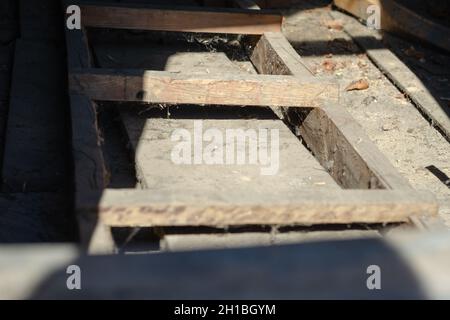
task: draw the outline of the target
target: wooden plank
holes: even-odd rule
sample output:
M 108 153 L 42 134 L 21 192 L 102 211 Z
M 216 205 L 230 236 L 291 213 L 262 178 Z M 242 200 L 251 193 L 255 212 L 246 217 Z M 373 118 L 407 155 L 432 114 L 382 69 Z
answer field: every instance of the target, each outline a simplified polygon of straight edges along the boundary
M 170 31 L 187 32 L 216 33 L 241 34 L 261 35 L 265 32 L 281 32 L 282 16 L 273 14 L 266 14 L 257 12 L 226 9 L 220 10 L 203 10 L 199 9 L 193 10 L 167 10 L 140 6 L 135 8 L 130 6 L 124 7 L 112 5 L 82 5 L 81 8 L 83 19 L 82 24 L 87 27 L 115 28 L 124 29 Z
M 4 191 L 15 192 L 31 191 L 46 192 L 61 190 L 65 184 L 67 172 L 65 151 L 66 149 L 66 127 L 63 120 L 66 116 L 64 88 L 64 64 L 60 48 L 57 45 L 19 39 L 16 43 L 9 111 L 5 139 L 4 159 L 2 171 L 4 183 Z M 46 81 L 41 80 L 44 73 Z
M 380 15 L 381 29 L 387 31 L 403 35 L 423 41 L 445 50 L 450 51 L 450 40 L 448 36 L 450 29 L 427 18 L 425 14 L 419 14 L 397 1 L 389 0 L 356 0 L 334 0 L 336 6 L 352 14 L 365 21 L 367 20 L 369 14 L 366 9 L 373 4 L 380 8 Z
M 263 232 L 223 233 L 225 234 L 165 234 L 160 244 L 161 250 L 172 252 L 200 250 L 209 250 L 256 247 L 291 244 L 295 244 L 314 241 L 325 241 L 375 237 L 380 237 L 380 234 L 375 230 L 359 230 L 345 229 L 341 231 L 304 231 L 275 233 Z
M 143 227 L 172 226 L 222 226 L 245 225 L 295 225 L 398 222 L 405 221 L 411 216 L 423 214 L 430 215 L 437 215 L 437 205 L 432 196 L 427 193 L 400 190 L 339 190 L 333 191 L 307 190 L 285 193 L 281 200 L 276 192 L 261 196 L 229 191 L 216 198 L 211 194 L 198 193 L 194 190 L 186 190 L 182 193 L 171 190 L 135 190 L 107 189 L 102 194 L 77 195 L 77 205 L 84 215 L 97 215 L 104 224 L 111 226 L 139 226 Z
M 211 128 L 219 129 L 224 133 L 230 129 L 253 130 L 257 133 L 260 128 L 276 130 L 279 136 L 280 144 L 285 147 L 280 148 L 278 160 L 279 166 L 276 176 L 270 177 L 260 175 L 261 168 L 268 165 L 220 165 L 212 166 L 207 164 L 188 166 L 179 166 L 170 159 L 171 151 L 176 144 L 171 139 L 171 135 L 175 129 L 185 129 L 193 133 L 194 120 L 178 119 L 176 110 L 172 112 L 171 119 L 148 118 L 140 109 L 134 110 L 127 108 L 118 107 L 133 153 L 136 165 L 137 174 L 142 187 L 152 189 L 157 188 L 162 189 L 169 188 L 180 190 L 196 188 L 198 191 L 212 189 L 222 193 L 229 189 L 240 188 L 244 194 L 250 189 L 269 192 L 276 187 L 282 195 L 284 189 L 309 187 L 314 188 L 340 188 L 325 171 L 309 152 L 292 133 L 287 126 L 277 119 L 243 119 L 229 118 L 233 111 L 223 110 L 212 110 L 192 109 L 191 114 L 198 118 L 210 117 L 223 119 L 205 119 L 201 121 L 203 130 Z M 218 74 L 229 73 L 243 74 L 242 70 L 232 62 L 222 53 L 190 53 L 178 53 L 170 56 L 165 64 L 165 71 L 186 73 L 189 75 L 214 73 Z M 144 58 L 150 56 L 160 61 L 151 51 L 146 50 L 139 55 L 129 55 L 121 52 L 126 49 L 114 50 L 101 49 L 96 46 L 96 56 L 101 66 L 114 66 L 118 63 L 131 63 L 141 65 Z M 117 56 L 127 56 L 115 64 L 109 57 L 116 61 Z M 224 140 L 220 147 L 227 148 Z M 270 111 L 263 114 L 270 116 Z
M 282 33 L 265 33 L 257 43 L 251 55 L 250 59 L 260 74 L 285 75 L 293 75 L 306 77 L 314 75 L 313 73 L 307 65 L 287 40 Z
M 94 100 L 117 101 L 142 101 L 152 103 L 187 104 L 216 105 L 267 106 L 314 106 L 322 99 L 337 100 L 339 90 L 338 85 L 311 80 L 282 76 L 258 75 L 236 75 L 232 74 L 212 75 L 198 75 L 176 74 L 162 71 L 98 69 L 73 70 L 69 77 L 69 82 L 72 93 L 78 93 L 88 96 Z
M 360 125 L 341 107 L 329 102 L 319 108 L 306 112 L 299 109 L 290 108 L 286 112 L 286 119 L 297 128 L 299 134 L 319 161 L 343 188 L 376 189 L 382 188 L 387 189 L 396 189 L 413 190 L 409 184 L 395 169 L 385 157 L 370 140 Z
M 439 130 L 446 139 L 450 141 L 450 110 L 445 110 L 433 97 L 421 81 L 396 55 L 386 48 L 379 48 L 380 38 L 376 33 L 361 25 L 356 21 L 347 18 L 344 29 L 360 46 L 364 48 L 367 54 L 375 64 L 397 87 L 409 97 L 416 107 L 422 112 L 431 120 L 431 124 Z M 336 18 L 342 18 L 343 15 L 337 12 L 333 12 L 332 16 Z
M 238 193 L 246 196 L 263 197 L 277 189 L 280 199 L 284 199 L 284 194 L 294 190 L 300 193 L 306 188 L 313 190 L 330 189 L 340 189 L 336 183 L 282 121 L 278 120 L 238 119 L 205 119 L 195 122 L 189 119 L 162 119 L 138 117 L 135 111 L 122 112 L 122 117 L 132 148 L 135 153 L 136 170 L 143 188 L 151 190 L 167 190 L 176 193 L 186 190 L 196 190 L 196 193 L 208 195 L 208 198 L 219 198 L 225 193 Z M 224 163 L 214 165 L 203 162 L 196 164 L 194 160 L 194 152 L 189 156 L 192 162 L 191 166 L 174 163 L 171 154 L 178 142 L 172 141 L 172 135 L 176 129 L 183 130 L 198 135 L 210 129 L 223 133 L 223 141 L 215 144 L 216 151 L 223 150 L 221 158 Z M 238 140 L 226 141 L 226 132 L 233 130 L 240 130 L 257 133 L 261 129 L 268 129 L 268 150 L 278 147 L 275 152 L 269 151 L 270 163 L 265 164 L 258 162 L 254 164 L 249 163 L 249 150 L 251 144 L 255 145 L 258 140 L 246 140 L 243 150 L 235 145 Z M 236 155 L 231 163 L 226 163 L 225 154 L 231 148 L 244 152 L 246 160 L 241 164 L 236 163 Z M 275 131 L 280 145 L 276 145 L 270 134 Z M 216 112 L 216 116 L 225 118 L 227 114 Z M 195 113 L 202 118 L 202 112 Z M 204 147 L 210 145 L 204 140 Z M 192 139 L 203 138 L 198 136 Z
M 411 189 L 410 185 L 395 169 L 370 140 L 363 130 L 345 109 L 330 101 L 324 101 L 320 107 L 309 111 L 293 108 L 285 109 L 284 112 L 287 120 L 298 129 L 298 133 L 320 162 L 343 188 L 365 188 Z M 279 75 L 289 74 L 304 77 L 313 77 L 304 63 L 281 34 L 268 34 L 261 37 L 251 57 L 256 68 L 261 72 Z
M 100 145 L 101 143 L 98 128 L 96 113 L 96 106 L 91 100 L 84 96 L 71 94 L 70 98 L 72 114 L 72 123 L 77 125 L 72 127 L 72 150 L 74 159 L 75 171 L 75 190 L 79 191 L 100 190 L 106 187 L 107 183 L 107 174 Z
M 106 187 L 108 180 L 108 174 L 105 166 L 101 144 L 100 133 L 98 127 L 96 105 L 86 96 L 74 94 L 70 94 L 71 117 L 72 131 L 72 154 L 74 162 L 74 170 L 75 192 L 87 193 L 96 190 L 101 190 Z M 77 215 L 79 227 L 81 243 L 90 254 L 101 254 L 114 252 L 115 247 L 110 228 L 101 223 L 95 216 L 85 217 Z M 84 30 L 70 30 L 66 29 L 66 37 L 69 72 L 75 68 L 87 68 L 91 66 L 91 55 Z
M 72 216 L 67 194 L 51 192 L 31 192 L 27 193 L 16 193 L 0 194 L 0 243 L 44 243 L 73 241 L 77 241 L 75 222 Z

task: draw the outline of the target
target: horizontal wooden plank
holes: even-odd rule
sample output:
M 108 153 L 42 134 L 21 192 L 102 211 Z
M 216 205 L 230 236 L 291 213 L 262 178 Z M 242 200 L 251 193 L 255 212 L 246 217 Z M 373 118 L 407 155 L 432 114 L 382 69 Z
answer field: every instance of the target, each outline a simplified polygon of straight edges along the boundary
M 83 69 L 78 71 L 73 71 L 69 76 L 70 90 L 74 93 L 86 95 L 94 100 L 117 101 L 142 101 L 152 103 L 217 105 L 258 106 L 316 106 L 321 99 L 330 99 L 336 102 L 339 92 L 338 84 L 326 83 L 312 79 L 305 80 L 288 76 L 220 74 L 197 75 L 181 74 L 159 71 L 98 69 Z
M 195 190 L 186 190 L 182 192 L 151 190 L 106 189 L 101 193 L 77 196 L 77 207 L 81 213 L 89 215 L 98 214 L 100 221 L 111 226 L 217 226 L 246 225 L 286 225 L 297 224 L 302 225 L 344 223 L 381 223 L 406 221 L 410 215 L 437 215 L 437 204 L 431 195 L 424 192 L 384 190 L 308 190 L 284 193 L 282 201 L 276 192 L 261 195 L 228 192 L 215 197 L 207 192 L 200 193 Z
M 380 233 L 376 230 L 346 229 L 341 230 L 328 230 L 303 232 L 299 231 L 293 232 L 250 232 L 228 233 L 198 234 L 165 234 L 163 239 L 161 239 L 160 244 L 161 250 L 172 252 L 202 250 L 211 250 L 254 247 L 293 244 L 315 241 L 338 240 L 352 239 L 359 238 L 380 237 Z
M 127 29 L 169 31 L 212 33 L 245 34 L 260 35 L 266 32 L 280 32 L 283 19 L 281 15 L 261 13 L 250 10 L 246 11 L 238 10 L 178 10 L 168 10 L 155 8 L 137 7 L 127 7 L 111 5 L 93 6 L 95 5 L 81 5 L 83 26 L 92 27 Z

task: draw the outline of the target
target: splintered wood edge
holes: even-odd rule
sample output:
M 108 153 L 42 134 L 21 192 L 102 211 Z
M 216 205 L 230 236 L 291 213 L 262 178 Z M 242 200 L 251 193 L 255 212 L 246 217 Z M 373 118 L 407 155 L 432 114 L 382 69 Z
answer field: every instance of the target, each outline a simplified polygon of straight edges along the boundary
M 109 226 L 132 226 L 153 227 L 176 226 L 209 226 L 254 225 L 298 225 L 406 222 L 410 216 L 433 216 L 437 214 L 438 208 L 433 196 L 426 192 L 390 190 L 331 190 L 322 191 L 306 190 L 284 197 L 282 201 L 275 195 L 253 198 L 237 194 L 224 194 L 220 200 L 205 199 L 194 191 L 177 194 L 152 190 L 106 189 L 101 192 L 77 194 L 76 201 L 79 214 L 87 216 L 96 215 L 101 222 Z

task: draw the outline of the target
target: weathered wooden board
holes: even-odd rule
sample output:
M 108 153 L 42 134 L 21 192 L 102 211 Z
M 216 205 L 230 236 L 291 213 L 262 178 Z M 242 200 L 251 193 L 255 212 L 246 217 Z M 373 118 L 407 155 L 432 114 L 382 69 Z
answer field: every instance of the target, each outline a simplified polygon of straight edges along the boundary
M 0 194 L 0 243 L 30 243 L 75 241 L 77 238 L 74 218 L 70 214 L 71 210 L 69 205 L 68 196 L 62 193 L 16 193 Z
M 362 128 L 345 109 L 331 101 L 324 101 L 319 108 L 309 111 L 294 108 L 286 109 L 285 114 L 287 121 L 297 128 L 299 134 L 320 162 L 343 188 L 351 188 L 374 189 L 378 188 L 397 189 L 411 189 L 410 185 L 395 169 L 370 140 Z M 276 34 L 268 34 L 263 36 L 257 44 L 251 58 L 254 65 L 260 72 L 278 75 L 290 75 L 313 78 L 305 64 L 283 37 Z M 262 59 L 267 53 L 268 64 Z
M 307 190 L 285 193 L 281 199 L 276 190 L 271 193 L 262 194 L 250 190 L 244 195 L 240 191 L 217 194 L 213 189 L 206 193 L 195 190 L 185 190 L 181 193 L 177 190 L 138 190 L 106 190 L 102 193 L 77 196 L 77 206 L 84 215 L 98 215 L 100 220 L 107 225 L 114 226 L 220 226 L 243 225 L 292 225 L 331 224 L 395 222 L 407 221 L 408 217 L 416 215 L 436 215 L 438 207 L 431 194 L 411 191 L 381 190 Z
M 167 71 L 175 73 L 179 73 L 187 69 L 189 73 L 198 74 L 211 74 L 230 73 L 242 71 L 235 67 L 235 61 L 231 62 L 224 52 L 190 52 L 182 47 L 168 48 L 167 45 L 159 45 L 153 42 L 139 43 L 128 43 L 121 45 L 114 43 L 101 43 L 93 42 L 92 47 L 95 52 L 96 60 L 100 68 L 115 69 L 139 69 L 159 71 Z
M 72 133 L 72 154 L 74 161 L 74 186 L 75 192 L 88 193 L 105 188 L 108 182 L 108 178 L 102 151 L 100 133 L 98 129 L 98 123 L 96 105 L 86 96 L 74 94 L 70 94 L 71 125 Z M 114 252 L 114 242 L 112 238 L 111 230 L 94 216 L 84 217 L 77 215 L 79 225 L 80 237 L 82 245 L 91 253 L 109 253 Z M 66 39 L 68 60 L 67 60 L 69 72 L 75 68 L 90 68 L 92 59 L 86 36 L 83 30 L 70 30 L 66 29 Z
M 284 193 L 291 191 L 302 192 L 303 188 L 316 189 L 335 189 L 340 188 L 282 121 L 278 120 L 236 119 L 204 119 L 196 122 L 192 119 L 152 119 L 140 118 L 131 111 L 121 113 L 132 147 L 135 151 L 135 159 L 137 166 L 137 172 L 143 188 L 152 190 L 165 190 L 176 193 L 181 193 L 187 190 L 194 190 L 199 194 L 205 194 L 204 199 L 217 198 L 228 192 L 236 192 L 244 197 L 253 196 L 263 198 L 275 190 L 282 200 Z M 199 150 L 192 148 L 192 154 L 187 155 L 193 164 L 187 165 L 174 163 L 172 153 L 179 142 L 171 140 L 176 129 L 192 133 L 192 141 L 204 138 L 198 136 L 209 130 L 218 130 L 223 136 L 223 141 L 215 143 L 213 147 L 222 164 L 208 164 L 206 159 L 200 160 L 197 165 L 195 161 L 204 156 L 197 153 L 204 152 L 212 142 L 202 141 L 203 149 L 195 142 Z M 249 145 L 257 145 L 260 141 L 256 134 L 261 130 L 268 130 L 268 147 L 270 163 L 261 163 L 249 164 Z M 232 136 L 230 141 L 226 141 L 226 132 L 232 130 L 241 130 L 245 132 L 254 131 L 255 137 L 246 140 L 244 146 L 238 146 L 237 141 Z M 228 165 L 226 157 L 227 148 L 235 150 L 234 157 Z M 245 158 L 242 164 L 237 164 L 237 152 L 245 154 Z M 272 132 L 276 133 L 279 145 L 274 142 Z M 272 148 L 277 151 L 271 153 Z
M 392 52 L 386 48 L 379 48 L 379 44 L 381 40 L 379 35 L 355 21 L 346 18 L 346 23 L 344 29 L 360 46 L 364 48 L 367 54 L 376 65 L 397 87 L 409 97 L 416 107 L 428 117 L 431 121 L 432 125 L 439 129 L 447 140 L 450 140 L 450 109 L 440 105 L 416 75 Z M 332 12 L 333 18 L 342 18 L 342 14 L 338 12 Z
M 306 80 L 287 76 L 218 74 L 198 75 L 178 74 L 160 71 L 130 70 L 84 69 L 73 71 L 69 76 L 71 92 L 85 95 L 94 100 L 117 101 L 142 101 L 152 103 L 187 104 L 216 105 L 267 106 L 317 106 L 320 99 L 328 99 L 336 101 L 338 96 L 338 85 L 310 79 Z
M 67 172 L 65 151 L 67 127 L 64 122 L 67 110 L 63 87 L 64 83 L 64 69 L 62 49 L 56 45 L 24 40 L 18 40 L 16 44 L 9 113 L 6 131 L 3 170 L 4 190 L 13 192 L 32 191 L 57 191 L 64 187 Z M 33 51 L 33 55 L 28 54 Z
M 115 5 L 103 5 L 82 5 L 81 9 L 83 17 L 83 25 L 87 27 L 94 27 L 128 29 L 169 31 L 190 32 L 215 33 L 242 34 L 252 34 L 259 35 L 265 32 L 281 32 L 282 16 L 273 14 L 265 14 L 251 11 L 229 10 L 211 10 L 213 9 L 203 10 L 201 8 L 194 10 L 167 10 L 140 6 L 133 8 L 130 4 L 126 7 L 122 7 Z
M 254 232 L 230 233 L 218 234 L 169 234 L 164 236 L 160 243 L 161 250 L 172 252 L 202 250 L 211 250 L 267 246 L 293 244 L 315 241 L 338 240 L 374 237 L 380 237 L 380 233 L 375 230 L 360 230 L 344 229 L 340 231 L 308 231 L 302 232 L 300 231 L 292 232 L 272 233 Z
M 218 192 L 224 192 L 228 189 L 241 188 L 244 194 L 248 189 L 263 190 L 265 188 L 277 188 L 281 194 L 285 188 L 320 187 L 340 188 L 284 124 L 278 120 L 266 120 L 224 119 L 231 114 L 212 110 L 209 115 L 203 110 L 193 108 L 191 114 L 197 118 L 222 116 L 224 120 L 202 120 L 203 131 L 212 128 L 222 130 L 224 134 L 227 129 L 254 130 L 258 132 L 259 128 L 274 129 L 279 133 L 281 148 L 279 160 L 281 168 L 274 177 L 261 177 L 259 165 L 212 165 L 180 166 L 175 164 L 171 161 L 170 154 L 176 143 L 171 141 L 171 133 L 177 128 L 193 131 L 194 120 L 172 119 L 148 119 L 142 115 L 138 115 L 136 111 L 120 107 L 119 110 L 134 153 L 138 176 L 143 188 L 172 188 L 178 190 L 195 188 L 199 190 L 208 189 L 214 189 Z M 192 53 L 178 53 L 168 57 L 165 63 L 165 71 L 191 74 L 219 74 L 228 73 L 245 74 L 242 70 L 228 59 L 223 53 Z M 126 49 L 108 46 L 95 46 L 97 59 L 102 67 L 109 66 L 115 67 L 117 63 L 138 66 L 151 64 L 151 60 L 147 62 L 148 55 L 158 60 L 157 54 L 149 50 L 141 50 L 140 54 L 130 55 Z
M 450 30 L 448 27 L 439 24 L 432 20 L 427 18 L 423 13 L 419 14 L 398 1 L 388 0 L 334 0 L 335 5 L 344 10 L 365 21 L 374 12 L 366 10 L 370 7 L 368 6 L 377 5 L 380 11 L 380 21 L 382 29 L 391 32 L 412 37 L 431 44 L 445 50 L 450 51 L 450 40 L 448 36 Z
M 303 77 L 313 76 L 313 73 L 283 35 L 282 33 L 265 33 L 256 44 L 251 56 L 251 60 L 260 74 L 269 74 L 288 75 L 305 76 Z

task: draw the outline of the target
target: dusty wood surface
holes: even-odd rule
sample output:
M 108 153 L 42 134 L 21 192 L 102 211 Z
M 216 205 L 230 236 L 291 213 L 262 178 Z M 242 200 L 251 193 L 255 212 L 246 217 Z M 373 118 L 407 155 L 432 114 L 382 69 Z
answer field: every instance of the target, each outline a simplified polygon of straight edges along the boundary
M 338 81 L 342 90 L 353 80 L 366 79 L 369 83 L 369 88 L 365 90 L 348 92 L 341 90 L 340 99 L 343 110 L 348 111 L 351 115 L 363 128 L 365 132 L 400 174 L 404 176 L 415 189 L 432 191 L 440 204 L 440 216 L 449 222 L 449 197 L 450 189 L 426 168 L 432 165 L 450 177 L 448 155 L 450 151 L 450 146 L 443 136 L 429 124 L 415 107 L 383 74 L 350 36 L 343 31 L 327 28 L 327 22 L 331 21 L 329 8 L 319 6 L 315 9 L 289 11 L 284 26 L 284 34 L 311 69 L 321 78 Z M 402 59 L 412 70 L 411 60 L 415 60 L 418 69 L 429 70 L 427 77 L 432 77 L 433 81 L 427 83 L 427 87 L 440 88 L 441 96 L 445 96 L 445 84 L 440 79 L 449 77 L 442 73 L 447 61 L 439 57 L 427 59 L 422 62 L 402 54 Z M 414 44 L 404 41 L 403 51 L 409 48 Z M 378 41 L 372 49 L 385 48 Z M 342 22 L 344 27 L 350 18 L 342 16 Z M 435 56 L 437 52 L 431 51 L 431 57 Z M 424 51 L 415 45 L 416 50 Z M 300 5 L 300 9 L 306 6 Z
M 192 75 L 176 74 L 162 71 L 89 69 L 73 71 L 69 77 L 70 86 L 72 93 L 84 94 L 94 100 L 115 101 L 142 101 L 152 103 L 219 105 L 266 106 L 317 106 L 321 99 L 337 100 L 338 86 L 328 83 L 283 76 L 221 74 L 223 75 Z
M 430 43 L 437 47 L 450 51 L 450 40 L 446 35 L 450 33 L 450 29 L 443 24 L 440 24 L 433 20 L 428 18 L 425 12 L 418 13 L 407 6 L 410 1 L 406 2 L 407 5 L 403 4 L 398 1 L 388 0 L 366 0 L 362 1 L 346 0 L 335 0 L 334 4 L 338 7 L 354 15 L 363 20 L 367 20 L 368 16 L 367 8 L 371 5 L 375 5 L 380 8 L 381 24 L 381 28 L 386 31 L 392 32 L 418 39 L 422 41 Z
M 315 156 L 341 186 L 345 188 L 360 188 L 364 189 L 389 188 L 409 189 L 410 187 L 405 179 L 390 165 L 388 161 L 379 151 L 352 117 L 339 105 L 333 102 L 324 102 L 321 108 L 310 111 L 291 109 L 285 110 L 287 120 L 298 129 L 298 133 L 304 140 Z M 310 68 L 294 50 L 284 37 L 278 34 L 265 34 L 257 44 L 251 58 L 256 68 L 262 72 L 268 74 L 282 75 L 289 74 L 296 76 L 313 78 Z M 268 57 L 267 63 L 263 58 Z
M 0 3 L 0 45 L 5 45 L 10 43 L 14 41 L 17 36 L 18 29 L 17 16 L 17 5 L 16 0 L 5 0 Z
M 152 8 L 139 7 L 133 8 L 129 5 L 125 7 L 102 5 L 95 6 L 87 5 L 81 5 L 84 26 L 95 27 L 147 30 L 215 33 L 242 34 L 254 34 L 259 35 L 265 32 L 277 32 L 281 31 L 282 16 L 271 14 L 263 14 L 258 12 L 233 10 L 221 10 L 223 11 L 209 9 L 208 11 L 199 9 L 195 10 L 167 10 Z
M 381 38 L 379 34 L 368 29 L 356 21 L 346 20 L 345 31 L 360 45 L 366 49 L 367 54 L 382 72 L 402 91 L 411 99 L 416 106 L 430 118 L 432 125 L 441 130 L 446 139 L 450 141 L 450 109 L 446 106 L 438 102 L 429 91 L 427 87 L 422 82 L 393 52 L 386 48 L 380 51 L 380 48 L 372 49 L 371 48 L 377 47 L 377 43 Z M 343 15 L 334 11 L 333 16 L 339 19 Z
M 275 144 L 270 133 L 275 130 L 279 136 L 279 155 L 269 153 L 270 162 L 266 163 L 258 162 L 250 165 L 248 152 L 237 146 L 235 141 L 229 142 L 224 140 L 213 147 L 217 149 L 223 149 L 223 154 L 219 154 L 223 164 L 205 164 L 206 158 L 196 165 L 195 160 L 199 156 L 193 153 L 188 156 L 193 165 L 185 165 L 174 163 L 172 158 L 172 151 L 177 144 L 170 139 L 175 129 L 192 131 L 199 128 L 199 121 L 195 125 L 194 120 L 174 119 L 148 119 L 135 117 L 131 112 L 123 113 L 125 126 L 132 146 L 135 151 L 135 158 L 138 168 L 138 175 L 144 188 L 152 190 L 171 190 L 175 193 L 195 189 L 198 194 L 212 195 L 208 190 L 214 190 L 215 197 L 227 192 L 238 191 L 244 196 L 248 193 L 260 194 L 261 197 L 276 190 L 282 200 L 284 193 L 290 190 L 296 190 L 300 193 L 303 188 L 324 189 L 335 189 L 339 187 L 295 136 L 280 120 L 234 119 L 225 119 L 221 120 L 207 119 L 201 120 L 202 132 L 211 129 L 217 129 L 224 133 L 232 129 L 253 130 L 258 133 L 260 129 L 268 129 L 269 152 Z M 242 164 L 236 163 L 236 153 L 231 163 L 227 165 L 226 150 L 231 147 L 244 152 L 246 158 Z M 255 139 L 246 145 L 257 143 Z M 203 141 L 204 147 L 211 144 Z
M 390 240 L 377 238 L 371 239 L 308 243 L 288 246 L 213 251 L 173 253 L 152 255 L 84 257 L 72 246 L 31 247 L 2 247 L 0 257 L 0 296 L 4 299 L 45 298 L 72 299 L 78 298 L 91 299 L 97 298 L 130 299 L 309 299 L 317 298 L 340 299 L 387 299 L 414 298 L 445 299 L 449 297 L 450 278 L 448 274 L 450 250 L 448 234 L 406 236 Z M 79 265 L 82 271 L 82 290 L 66 290 L 67 267 L 73 264 Z M 382 290 L 367 290 L 367 267 L 376 263 L 382 270 Z
M 250 58 L 260 74 L 294 75 L 301 77 L 307 77 L 313 75 L 311 71 L 302 59 L 292 47 L 282 33 L 265 33 L 258 42 Z
M 107 189 L 102 193 L 77 196 L 77 205 L 85 215 L 99 215 L 99 219 L 104 223 L 111 226 L 215 226 L 240 225 L 286 225 L 295 224 L 304 225 L 334 223 L 360 223 L 399 222 L 406 221 L 409 216 L 425 214 L 435 215 L 438 209 L 433 197 L 426 193 L 414 193 L 410 191 L 378 190 L 304 190 L 300 193 L 297 191 L 284 194 L 282 199 L 275 193 L 260 193 L 250 190 L 244 195 L 239 192 L 229 192 L 218 195 L 215 190 L 199 193 L 195 190 L 186 190 L 182 193 L 172 190 L 153 190 Z

